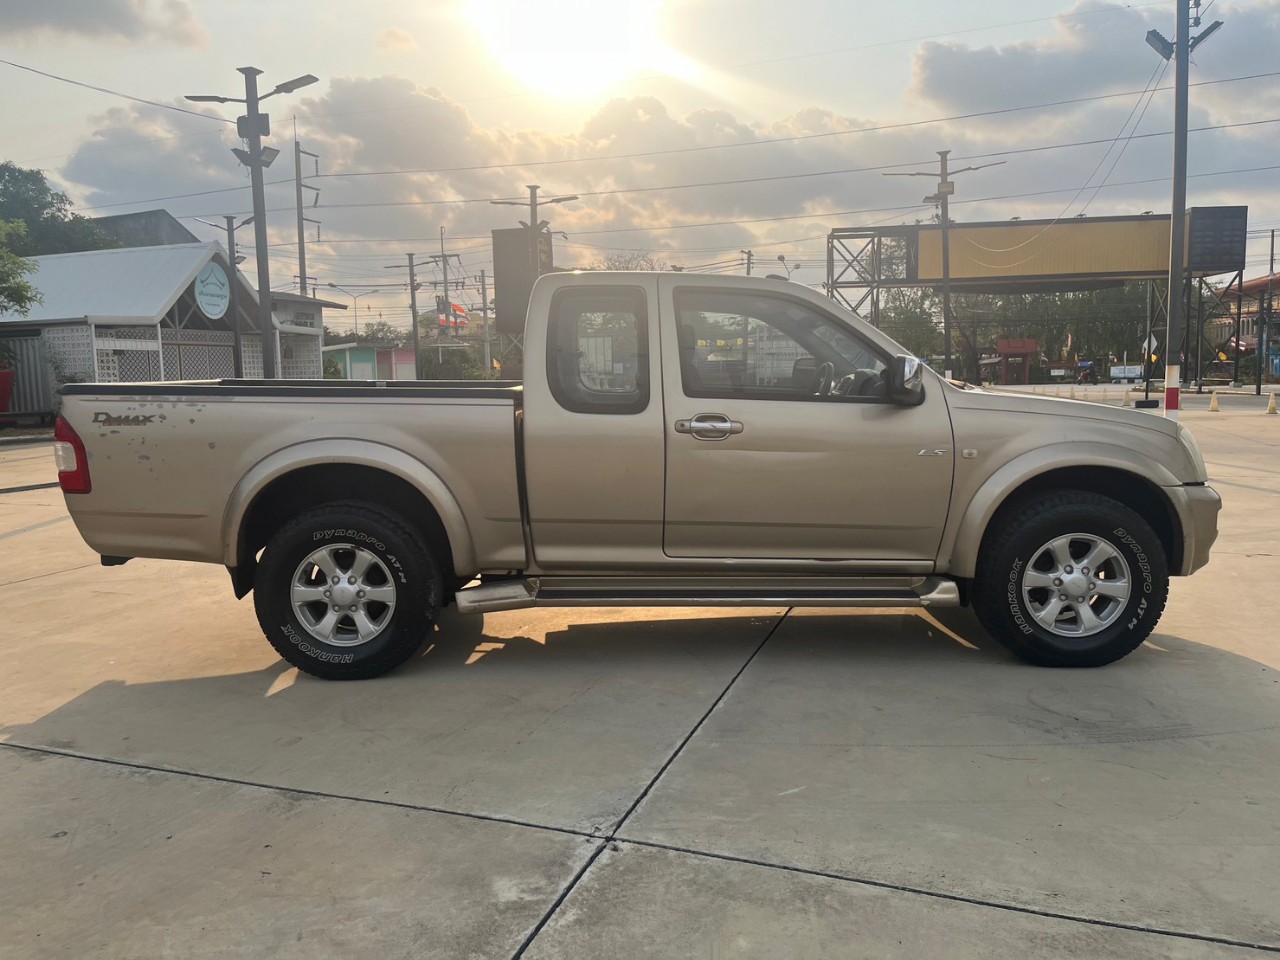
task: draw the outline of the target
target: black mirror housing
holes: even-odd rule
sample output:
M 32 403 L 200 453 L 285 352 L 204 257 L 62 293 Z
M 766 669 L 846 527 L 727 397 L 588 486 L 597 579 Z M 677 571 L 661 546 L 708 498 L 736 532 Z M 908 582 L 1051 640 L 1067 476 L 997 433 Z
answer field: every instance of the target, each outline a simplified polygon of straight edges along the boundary
M 923 364 L 915 357 L 907 355 L 896 355 L 891 362 L 887 376 L 888 396 L 894 403 L 905 406 L 919 405 L 924 401 Z

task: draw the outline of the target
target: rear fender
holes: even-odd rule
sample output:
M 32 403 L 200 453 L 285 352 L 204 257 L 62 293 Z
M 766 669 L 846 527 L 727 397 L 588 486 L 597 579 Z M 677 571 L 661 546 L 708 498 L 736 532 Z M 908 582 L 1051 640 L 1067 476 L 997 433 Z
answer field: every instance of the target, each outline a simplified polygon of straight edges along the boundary
M 455 570 L 473 570 L 476 566 L 473 543 L 464 515 L 456 499 L 442 479 L 424 463 L 393 447 L 375 442 L 328 439 L 302 442 L 279 450 L 260 461 L 246 473 L 232 492 L 223 519 L 224 564 L 233 569 L 239 561 L 244 520 L 255 498 L 274 481 L 299 468 L 329 464 L 351 464 L 377 469 L 402 479 L 418 490 L 437 512 L 448 536 Z M 358 491 L 353 491 L 353 499 L 358 499 Z

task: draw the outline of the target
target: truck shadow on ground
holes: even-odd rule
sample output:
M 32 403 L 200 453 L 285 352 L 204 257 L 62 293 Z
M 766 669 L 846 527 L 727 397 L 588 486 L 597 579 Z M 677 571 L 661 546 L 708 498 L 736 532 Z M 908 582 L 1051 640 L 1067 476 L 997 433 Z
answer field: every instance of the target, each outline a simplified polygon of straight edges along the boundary
M 148 681 L 145 654 L 123 664 L 122 677 L 97 683 L 34 721 L 0 728 L 0 738 L 17 743 L 127 759 L 162 756 L 166 763 L 185 767 L 212 753 L 235 765 L 260 766 L 263 756 L 318 738 L 361 741 L 366 763 L 377 755 L 394 765 L 398 747 L 426 756 L 461 735 L 471 747 L 484 748 L 486 732 L 509 749 L 519 751 L 516 729 L 534 729 L 548 749 L 558 733 L 569 740 L 629 738 L 630 725 L 673 722 L 673 729 L 687 729 L 710 705 L 745 661 L 769 637 L 734 688 L 742 697 L 755 679 L 784 675 L 820 694 L 894 699 L 908 698 L 912 710 L 932 710 L 942 723 L 948 710 L 1010 713 L 1036 728 L 1070 731 L 1075 722 L 1121 735 L 1198 735 L 1276 727 L 1274 669 L 1208 645 L 1161 633 L 1122 662 L 1096 670 L 1049 670 L 1022 665 L 986 636 L 968 611 L 952 610 L 920 615 L 897 612 L 795 612 L 779 623 L 776 615 L 650 619 L 639 609 L 590 623 L 593 611 L 575 611 L 535 637 L 520 629 L 544 618 L 508 613 L 485 618 L 446 612 L 422 653 L 390 675 L 370 681 L 339 683 L 316 680 L 279 661 L 264 668 L 213 676 Z M 169 638 L 156 636 L 142 642 L 165 644 Z

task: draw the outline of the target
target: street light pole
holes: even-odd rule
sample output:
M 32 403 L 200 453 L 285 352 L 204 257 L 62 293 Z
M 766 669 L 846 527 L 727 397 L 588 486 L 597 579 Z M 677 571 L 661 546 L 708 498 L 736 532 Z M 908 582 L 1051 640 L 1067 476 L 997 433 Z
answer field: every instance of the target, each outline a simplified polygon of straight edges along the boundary
M 258 283 L 258 321 L 263 357 L 263 377 L 268 380 L 275 379 L 278 374 L 277 336 L 271 306 L 271 294 L 264 187 L 261 137 L 268 120 L 260 111 L 256 77 L 263 72 L 253 67 L 238 68 L 245 78 L 246 125 L 249 143 L 250 168 L 255 240 L 255 255 Z
M 531 275 L 535 281 L 541 274 L 541 259 L 539 255 L 539 241 L 543 226 L 549 226 L 538 219 L 539 204 L 546 205 L 563 203 L 580 199 L 577 195 L 568 195 L 538 199 L 539 185 L 526 185 L 530 195 L 527 203 L 530 213 L 530 219 L 527 224 L 520 222 L 530 230 Z M 525 206 L 527 202 L 519 200 L 494 200 L 489 203 L 496 205 L 506 205 Z
M 1176 0 L 1175 38 L 1172 43 L 1154 29 L 1147 32 L 1146 42 L 1167 61 L 1173 58 L 1175 67 L 1174 132 L 1170 250 L 1168 274 L 1167 317 L 1165 352 L 1165 414 L 1168 419 L 1178 421 L 1180 408 L 1181 358 L 1189 301 L 1184 305 L 1186 211 L 1189 68 L 1189 56 L 1194 49 L 1222 26 L 1222 21 L 1215 21 L 1196 37 L 1190 37 L 1191 26 L 1200 27 L 1200 0 Z M 1193 25 L 1191 9 L 1193 5 L 1196 11 Z
M 245 95 L 243 99 L 211 95 L 187 95 L 186 99 L 194 102 L 245 103 L 247 114 L 237 119 L 237 134 L 248 142 L 248 151 L 233 147 L 232 152 L 250 170 L 255 234 L 255 256 L 257 264 L 259 312 L 258 323 L 262 344 L 264 379 L 275 379 L 278 372 L 278 336 L 272 315 L 263 174 L 263 170 L 273 162 L 280 152 L 272 147 L 262 148 L 262 137 L 270 134 L 269 116 L 260 112 L 259 105 L 262 100 L 279 93 L 290 93 L 304 86 L 317 82 L 318 78 L 310 74 L 301 76 L 277 85 L 272 91 L 260 96 L 256 79 L 264 72 L 254 67 L 237 68 L 245 79 Z
M 326 286 L 340 291 L 353 299 L 353 333 L 358 339 L 358 298 L 378 291 L 376 290 L 369 290 L 359 294 L 355 294 L 348 290 L 332 282 L 328 282 Z

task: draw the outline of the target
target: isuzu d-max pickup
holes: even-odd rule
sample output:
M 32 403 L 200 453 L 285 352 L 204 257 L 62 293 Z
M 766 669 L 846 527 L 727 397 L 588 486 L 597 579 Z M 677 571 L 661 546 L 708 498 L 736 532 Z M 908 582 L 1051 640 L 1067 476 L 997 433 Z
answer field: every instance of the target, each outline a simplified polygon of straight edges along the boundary
M 585 273 L 545 275 L 534 287 L 525 330 L 523 382 L 245 381 L 68 385 L 55 437 L 60 481 L 78 531 L 108 565 L 145 557 L 223 564 L 239 598 L 253 592 L 261 629 L 285 661 L 331 680 L 373 677 L 398 666 L 421 648 L 446 603 L 471 613 L 544 605 L 914 607 L 972 604 L 989 634 L 1027 662 L 1052 666 L 1099 666 L 1140 646 L 1163 612 L 1171 576 L 1190 574 L 1207 562 L 1220 503 L 1193 438 L 1174 421 L 1105 405 L 974 389 L 942 379 L 880 331 L 808 288 L 776 279 L 655 273 Z

